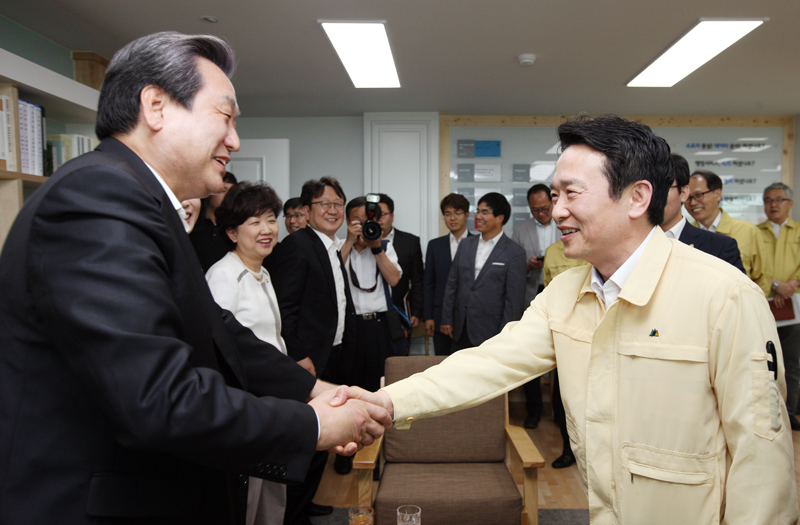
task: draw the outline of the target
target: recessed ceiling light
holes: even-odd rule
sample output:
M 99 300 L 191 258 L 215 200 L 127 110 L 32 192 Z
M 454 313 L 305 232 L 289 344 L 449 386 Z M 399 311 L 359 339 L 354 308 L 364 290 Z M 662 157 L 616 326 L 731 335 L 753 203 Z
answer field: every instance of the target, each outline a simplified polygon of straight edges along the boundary
M 702 19 L 686 35 L 673 45 L 641 73 L 628 83 L 628 87 L 671 87 L 764 22 L 769 18 L 761 19 L 736 20 Z
M 356 88 L 399 88 L 400 84 L 383 21 L 371 22 L 343 22 L 319 21 L 328 36 L 353 83 Z
M 209 23 L 216 23 L 218 22 L 218 18 L 213 16 L 203 16 L 199 18 L 201 19 L 199 20 Z

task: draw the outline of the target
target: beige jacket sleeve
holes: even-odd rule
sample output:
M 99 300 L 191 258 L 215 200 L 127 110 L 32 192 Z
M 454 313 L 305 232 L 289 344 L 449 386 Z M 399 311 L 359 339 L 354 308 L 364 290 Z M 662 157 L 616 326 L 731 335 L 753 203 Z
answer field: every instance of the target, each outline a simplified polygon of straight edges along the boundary
M 741 287 L 730 298 L 712 329 L 710 370 L 712 385 L 716 392 L 720 415 L 728 451 L 728 461 L 723 524 L 795 524 L 798 518 L 797 492 L 793 456 L 793 445 L 788 415 L 784 402 L 786 391 L 781 349 L 764 297 L 751 287 Z M 766 340 L 772 340 L 776 347 L 778 362 L 777 380 L 773 380 L 773 372 L 768 371 L 764 345 Z

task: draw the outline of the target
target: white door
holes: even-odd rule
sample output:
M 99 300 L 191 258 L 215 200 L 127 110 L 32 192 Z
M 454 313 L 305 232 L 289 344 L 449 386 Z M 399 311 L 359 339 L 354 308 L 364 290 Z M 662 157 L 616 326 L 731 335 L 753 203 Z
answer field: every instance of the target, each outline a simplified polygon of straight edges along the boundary
M 239 181 L 249 181 L 253 182 L 262 181 L 267 182 L 276 192 L 283 202 L 290 197 L 290 158 L 289 139 L 242 139 L 240 151 L 232 153 L 227 169 L 236 176 Z M 279 218 L 281 237 L 287 235 L 282 213 Z

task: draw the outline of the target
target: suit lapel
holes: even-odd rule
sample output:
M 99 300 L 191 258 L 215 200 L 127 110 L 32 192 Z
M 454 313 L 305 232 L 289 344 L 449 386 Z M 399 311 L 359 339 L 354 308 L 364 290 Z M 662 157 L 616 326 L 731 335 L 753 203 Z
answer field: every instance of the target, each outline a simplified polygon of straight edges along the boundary
M 201 323 L 189 328 L 202 330 L 207 334 L 206 339 L 212 339 L 221 356 L 243 388 L 248 389 L 243 366 L 218 313 L 219 309 L 212 297 L 199 262 L 180 218 L 174 209 L 162 186 L 145 163 L 126 146 L 115 139 L 105 139 L 99 149 L 109 152 L 124 159 L 130 168 L 130 172 L 154 198 L 158 202 L 161 213 L 187 270 L 185 277 L 190 280 L 191 286 L 203 299 L 199 307 L 210 323 Z M 196 351 L 194 357 L 196 365 L 213 367 L 219 369 L 215 356 Z
M 309 227 L 302 229 L 310 238 L 315 252 L 325 274 L 328 285 L 330 297 L 336 297 L 336 289 L 332 265 L 327 251 L 323 242 L 319 237 L 318 234 Z M 342 270 L 344 267 L 342 264 Z

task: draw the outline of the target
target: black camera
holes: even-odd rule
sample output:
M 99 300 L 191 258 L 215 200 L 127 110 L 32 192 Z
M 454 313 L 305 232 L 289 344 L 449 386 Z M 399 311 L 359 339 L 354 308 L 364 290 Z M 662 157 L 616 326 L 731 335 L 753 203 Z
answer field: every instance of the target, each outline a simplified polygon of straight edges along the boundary
M 380 225 L 377 221 L 380 217 L 381 213 L 381 209 L 379 205 L 380 198 L 378 194 L 371 194 L 366 194 L 366 204 L 365 206 L 366 220 L 361 223 L 362 229 L 361 237 L 366 241 L 371 241 L 380 240 L 382 233 L 382 229 Z

